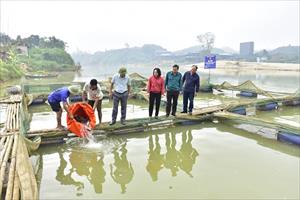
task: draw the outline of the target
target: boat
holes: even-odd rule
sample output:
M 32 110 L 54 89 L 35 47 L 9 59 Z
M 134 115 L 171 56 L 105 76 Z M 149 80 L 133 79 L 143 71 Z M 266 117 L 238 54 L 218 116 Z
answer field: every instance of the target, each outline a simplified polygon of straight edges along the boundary
M 25 77 L 28 78 L 53 78 L 58 76 L 58 74 L 52 74 L 48 73 L 50 74 L 25 74 Z

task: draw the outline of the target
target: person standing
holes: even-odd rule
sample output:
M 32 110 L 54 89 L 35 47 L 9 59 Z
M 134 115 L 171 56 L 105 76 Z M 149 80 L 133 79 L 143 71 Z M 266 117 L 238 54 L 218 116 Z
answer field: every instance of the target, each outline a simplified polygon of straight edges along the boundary
M 165 79 L 165 88 L 167 92 L 167 97 L 166 116 L 168 117 L 170 113 L 170 111 L 173 116 L 176 116 L 176 111 L 177 107 L 178 99 L 179 94 L 182 88 L 182 84 L 181 82 L 182 76 L 180 72 L 178 71 L 179 69 L 179 67 L 176 63 L 173 67 L 172 71 L 168 72 Z M 171 106 L 172 108 L 172 113 L 171 110 Z
M 86 102 L 87 99 L 88 104 L 92 107 L 94 111 L 97 109 L 99 121 L 99 125 L 102 121 L 102 104 L 103 94 L 101 90 L 101 88 L 96 79 L 92 79 L 89 83 L 87 82 L 83 88 L 82 97 L 83 102 Z
M 186 72 L 185 73 L 182 79 L 183 87 L 183 111 L 180 113 L 185 113 L 189 112 L 189 115 L 192 115 L 192 113 L 194 105 L 194 100 L 195 92 L 199 92 L 199 83 L 200 79 L 198 74 L 196 73 L 198 68 L 195 64 L 191 68 L 191 70 Z M 189 110 L 187 110 L 188 104 L 188 100 L 189 102 Z
M 48 97 L 48 102 L 51 107 L 52 110 L 56 113 L 57 125 L 56 129 L 64 130 L 65 128 L 63 125 L 62 127 L 61 118 L 63 110 L 60 104 L 62 101 L 63 107 L 68 114 L 71 119 L 75 119 L 74 118 L 73 114 L 69 112 L 69 103 L 67 102 L 67 98 L 71 95 L 69 94 L 76 95 L 80 94 L 80 90 L 81 90 L 80 86 L 77 86 L 73 85 L 68 87 L 63 87 L 56 90 L 51 93 Z
M 164 95 L 164 80 L 161 76 L 161 70 L 158 68 L 154 68 L 153 73 L 153 75 L 149 78 L 147 86 L 147 92 L 150 94 L 149 99 L 149 116 L 151 119 L 153 112 L 154 104 L 155 102 L 155 118 L 157 119 L 158 117 L 161 99 L 161 96 Z
M 119 101 L 121 101 L 121 124 L 125 126 L 126 112 L 128 95 L 129 95 L 131 87 L 131 82 L 130 77 L 125 73 L 127 73 L 127 69 L 123 67 L 119 69 L 119 73 L 113 76 L 110 89 L 109 94 L 113 99 L 113 105 L 112 120 L 109 125 L 114 125 L 116 122 L 116 117 L 117 119 Z

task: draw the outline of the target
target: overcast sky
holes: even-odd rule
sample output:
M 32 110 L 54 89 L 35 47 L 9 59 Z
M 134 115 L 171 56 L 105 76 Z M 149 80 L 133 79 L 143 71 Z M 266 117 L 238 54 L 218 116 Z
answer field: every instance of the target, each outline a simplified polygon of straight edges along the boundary
M 159 44 L 171 51 L 177 50 L 198 44 L 196 36 L 206 32 L 212 32 L 216 35 L 215 47 L 221 47 L 228 46 L 238 50 L 240 42 L 255 41 L 255 51 L 264 48 L 269 49 L 290 44 L 299 46 L 299 1 L 245 1 L 241 2 L 233 1 L 119 1 L 65 1 L 61 2 L 37 1 L 0 1 L 1 10 L 1 32 L 5 32 L 14 38 L 18 35 L 26 37 L 32 34 L 37 34 L 41 36 L 55 36 L 67 42 L 69 53 L 78 50 L 93 52 L 99 50 L 123 48 L 127 42 L 130 46 L 138 46 L 151 43 Z

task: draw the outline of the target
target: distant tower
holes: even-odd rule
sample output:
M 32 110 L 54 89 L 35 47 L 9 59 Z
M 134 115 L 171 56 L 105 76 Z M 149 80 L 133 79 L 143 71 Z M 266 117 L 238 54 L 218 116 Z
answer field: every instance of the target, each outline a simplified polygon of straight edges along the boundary
M 254 54 L 254 42 L 242 42 L 244 43 L 240 43 L 240 56 L 244 58 L 248 58 L 253 56 Z

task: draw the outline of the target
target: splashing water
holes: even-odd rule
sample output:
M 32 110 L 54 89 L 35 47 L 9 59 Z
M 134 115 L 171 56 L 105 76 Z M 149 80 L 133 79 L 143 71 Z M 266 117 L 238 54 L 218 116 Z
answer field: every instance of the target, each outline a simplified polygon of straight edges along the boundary
M 85 125 L 85 126 L 82 127 L 81 131 L 81 135 L 85 136 L 84 137 L 84 141 L 86 141 L 82 144 L 84 144 L 84 147 L 89 148 L 100 148 L 102 146 L 100 142 L 99 144 L 94 136 L 93 137 L 92 131 L 89 127 Z

